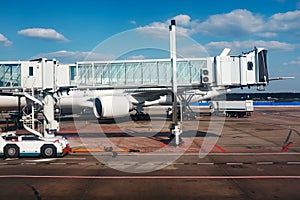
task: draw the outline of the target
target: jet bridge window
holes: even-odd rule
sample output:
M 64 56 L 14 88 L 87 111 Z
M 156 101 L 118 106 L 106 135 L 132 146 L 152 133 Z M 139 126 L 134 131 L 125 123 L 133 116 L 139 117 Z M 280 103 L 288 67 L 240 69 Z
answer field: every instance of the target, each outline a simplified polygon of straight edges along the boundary
M 29 68 L 29 76 L 33 76 L 33 67 L 31 65 Z
M 70 80 L 73 81 L 75 80 L 76 72 L 76 66 L 70 66 L 69 70 L 70 68 Z
M 249 61 L 247 64 L 247 69 L 249 70 L 253 70 L 253 62 Z
M 15 63 L 17 64 L 11 63 L 13 64 L 0 64 L 0 87 L 7 87 L 20 86 L 21 84 L 21 64 L 19 63 Z

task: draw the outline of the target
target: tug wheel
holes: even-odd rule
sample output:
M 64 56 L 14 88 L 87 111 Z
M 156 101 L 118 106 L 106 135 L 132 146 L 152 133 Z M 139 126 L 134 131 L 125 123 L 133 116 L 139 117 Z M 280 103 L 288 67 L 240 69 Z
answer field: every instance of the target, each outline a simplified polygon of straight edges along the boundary
M 57 152 L 56 148 L 52 145 L 44 145 L 43 147 L 42 145 L 41 152 L 41 156 L 45 158 L 51 158 L 56 157 L 57 153 Z
M 4 150 L 4 154 L 6 158 L 17 158 L 19 155 L 19 150 L 18 146 L 14 145 L 9 145 L 5 146 Z

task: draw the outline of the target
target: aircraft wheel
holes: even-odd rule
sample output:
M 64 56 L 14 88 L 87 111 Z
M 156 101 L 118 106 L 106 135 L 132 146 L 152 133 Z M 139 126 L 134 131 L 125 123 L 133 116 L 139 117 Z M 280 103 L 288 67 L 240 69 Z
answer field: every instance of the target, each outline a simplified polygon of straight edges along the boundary
M 150 120 L 150 116 L 147 112 L 147 114 L 145 114 L 145 120 Z
M 131 115 L 131 119 L 134 121 L 139 121 L 150 120 L 150 115 L 148 114 L 140 113 L 142 114 L 137 114 Z

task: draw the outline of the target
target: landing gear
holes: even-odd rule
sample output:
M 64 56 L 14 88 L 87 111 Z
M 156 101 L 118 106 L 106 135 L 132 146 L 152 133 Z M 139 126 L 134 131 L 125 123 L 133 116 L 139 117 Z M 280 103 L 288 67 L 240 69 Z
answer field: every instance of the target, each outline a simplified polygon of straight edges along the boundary
M 146 114 L 142 112 L 141 113 L 131 114 L 130 116 L 132 120 L 137 121 L 141 121 L 148 120 L 146 121 L 150 120 L 150 116 L 147 112 Z
M 130 116 L 133 121 L 143 121 L 147 120 L 146 121 L 150 120 L 150 115 L 148 113 L 144 113 L 143 110 L 143 109 L 142 105 L 139 105 L 135 108 L 136 112 L 135 114 L 131 114 Z

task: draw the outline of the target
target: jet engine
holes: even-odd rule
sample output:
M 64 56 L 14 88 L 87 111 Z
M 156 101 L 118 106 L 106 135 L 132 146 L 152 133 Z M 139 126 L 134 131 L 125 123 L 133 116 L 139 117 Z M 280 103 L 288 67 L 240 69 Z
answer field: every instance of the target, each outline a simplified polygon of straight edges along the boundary
M 99 97 L 95 98 L 94 103 L 93 109 L 94 113 L 97 118 L 113 118 L 120 117 L 128 115 L 131 109 L 131 104 L 125 96 L 102 96 L 104 97 Z

